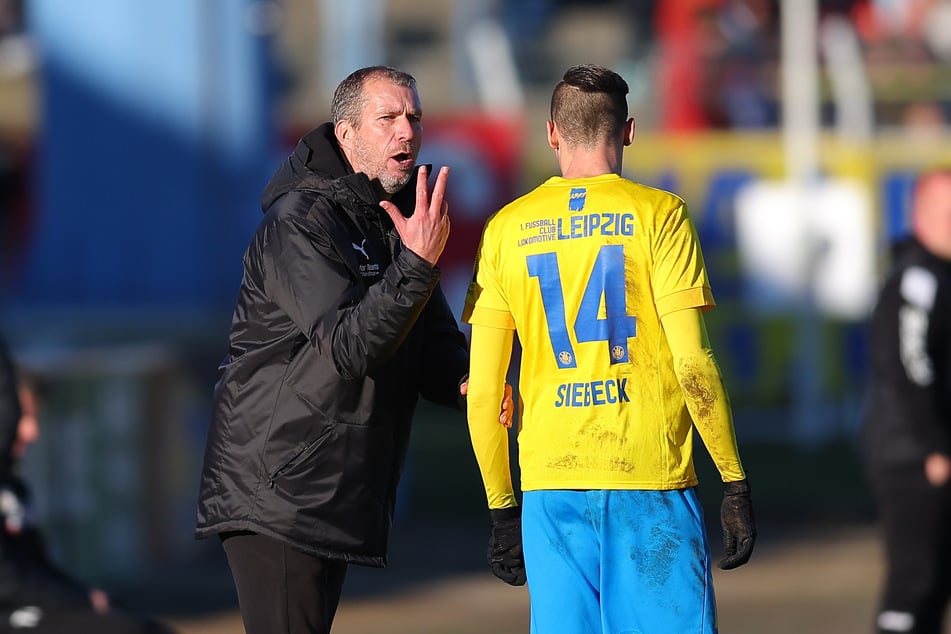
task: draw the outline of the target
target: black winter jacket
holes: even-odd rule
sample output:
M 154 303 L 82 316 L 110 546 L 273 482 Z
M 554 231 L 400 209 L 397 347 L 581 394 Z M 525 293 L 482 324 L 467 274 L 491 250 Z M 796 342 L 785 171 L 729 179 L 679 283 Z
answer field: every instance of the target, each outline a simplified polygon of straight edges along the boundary
M 458 387 L 468 368 L 467 344 L 438 285 L 439 270 L 401 245 L 400 239 L 365 174 L 353 174 L 336 145 L 332 125 L 326 124 L 308 134 L 272 178 L 261 199 L 265 215 L 244 257 L 244 273 L 232 322 L 229 353 L 220 367 L 200 484 L 196 536 L 244 530 L 272 536 L 306 552 L 365 565 L 384 566 L 397 489 L 409 441 L 411 421 L 419 395 L 449 407 L 460 407 Z M 413 211 L 416 187 L 412 181 L 392 200 L 407 216 Z
M 861 428 L 863 454 L 869 467 L 922 463 L 928 453 L 937 452 L 951 455 L 951 263 L 932 255 L 916 240 L 910 238 L 895 244 L 891 269 L 883 285 L 870 322 L 869 337 L 870 371 L 869 390 Z

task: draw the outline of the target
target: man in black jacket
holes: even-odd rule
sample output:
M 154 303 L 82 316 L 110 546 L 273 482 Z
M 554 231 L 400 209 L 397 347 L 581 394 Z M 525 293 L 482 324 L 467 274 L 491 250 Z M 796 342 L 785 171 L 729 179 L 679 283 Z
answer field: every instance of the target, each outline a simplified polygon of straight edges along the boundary
M 200 487 L 196 536 L 221 535 L 231 568 L 246 630 L 254 633 L 330 631 L 348 563 L 384 567 L 397 487 L 409 441 L 411 419 L 419 396 L 460 409 L 460 388 L 468 368 L 467 344 L 439 287 L 437 262 L 450 231 L 444 194 L 449 168 L 440 169 L 431 192 L 427 183 L 428 167 L 416 165 L 422 134 L 422 112 L 414 78 L 387 66 L 355 70 L 334 92 L 331 121 L 308 133 L 270 181 L 261 200 L 265 216 L 245 254 L 243 277 L 232 322 L 229 353 L 220 368 Z
M 58 566 L 49 556 L 43 531 L 35 524 L 29 488 L 19 474 L 19 463 L 27 448 L 39 436 L 39 389 L 35 380 L 17 372 L 4 342 L 0 340 L 0 633 L 25 630 L 38 634 L 58 634 L 64 632 L 96 632 L 100 634 L 170 634 L 170 630 L 160 622 L 139 617 L 115 608 L 106 592 L 88 586 Z
M 922 175 L 917 184 L 911 218 L 912 236 L 895 245 L 891 267 L 871 319 L 869 345 L 871 361 L 870 390 L 862 428 L 863 454 L 884 535 L 887 574 L 877 617 L 877 631 L 939 634 L 951 591 L 951 386 L 951 170 L 935 170 Z

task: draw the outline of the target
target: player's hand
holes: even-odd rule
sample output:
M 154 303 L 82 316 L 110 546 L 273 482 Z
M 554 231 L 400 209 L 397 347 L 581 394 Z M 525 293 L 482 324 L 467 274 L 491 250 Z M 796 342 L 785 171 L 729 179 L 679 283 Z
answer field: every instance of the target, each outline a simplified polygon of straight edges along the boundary
M 522 546 L 522 540 L 520 510 L 517 506 L 511 508 L 490 510 L 491 529 L 487 553 L 490 568 L 494 575 L 508 584 L 515 586 L 525 585 L 526 576 Z
M 511 385 L 506 383 L 504 389 L 504 393 L 501 405 L 499 421 L 505 428 L 511 428 L 514 410 L 513 389 Z M 467 395 L 468 387 L 468 378 L 460 384 L 460 394 L 463 398 Z
M 725 551 L 725 557 L 720 560 L 719 567 L 724 570 L 729 570 L 740 566 L 748 562 L 752 553 L 756 538 L 756 530 L 751 498 L 750 487 L 746 478 L 740 481 L 724 483 L 724 496 L 721 506 L 721 524 L 723 532 L 723 543 Z
M 430 194 L 427 180 L 429 171 L 428 167 L 424 165 L 419 167 L 417 178 L 415 211 L 410 218 L 405 218 L 396 205 L 389 201 L 381 201 L 380 205 L 390 217 L 405 247 L 435 266 L 444 249 L 449 236 L 450 226 L 448 214 L 448 204 L 445 200 L 445 193 L 449 170 L 447 166 L 440 167 L 433 189 Z

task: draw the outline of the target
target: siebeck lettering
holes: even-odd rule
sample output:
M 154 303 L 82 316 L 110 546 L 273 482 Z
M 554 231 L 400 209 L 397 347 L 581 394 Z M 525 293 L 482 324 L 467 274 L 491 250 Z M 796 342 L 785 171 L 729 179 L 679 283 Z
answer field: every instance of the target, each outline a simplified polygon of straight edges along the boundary
M 627 377 L 619 380 L 611 379 L 586 382 L 577 382 L 560 384 L 556 391 L 555 407 L 582 407 L 599 406 L 624 402 L 630 402 L 626 389 Z

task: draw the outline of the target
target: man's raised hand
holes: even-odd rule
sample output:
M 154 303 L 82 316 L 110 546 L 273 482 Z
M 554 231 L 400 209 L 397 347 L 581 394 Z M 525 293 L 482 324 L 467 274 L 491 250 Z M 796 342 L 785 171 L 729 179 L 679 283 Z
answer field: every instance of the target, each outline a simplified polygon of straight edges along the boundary
M 450 225 L 448 214 L 448 204 L 445 200 L 446 184 L 450 169 L 446 166 L 441 167 L 437 175 L 431 194 L 427 182 L 429 170 L 427 166 L 420 166 L 417 176 L 416 203 L 413 215 L 408 218 L 404 217 L 397 207 L 391 201 L 381 201 L 380 205 L 390 217 L 405 247 L 435 266 L 445 247 L 449 235 Z

